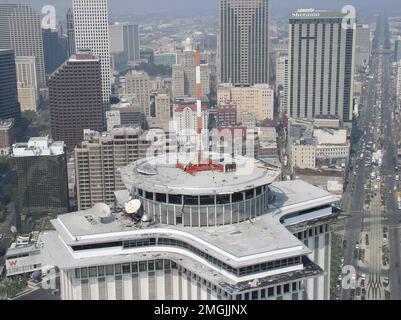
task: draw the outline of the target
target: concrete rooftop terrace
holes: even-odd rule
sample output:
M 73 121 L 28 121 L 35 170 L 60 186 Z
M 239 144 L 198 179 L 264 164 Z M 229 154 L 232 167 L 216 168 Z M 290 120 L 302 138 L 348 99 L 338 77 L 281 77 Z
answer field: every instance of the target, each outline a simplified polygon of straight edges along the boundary
M 188 157 L 176 154 L 167 154 L 161 156 L 142 159 L 135 162 L 121 169 L 122 178 L 128 190 L 132 191 L 133 186 L 149 191 L 167 194 L 202 195 L 225 194 L 229 194 L 264 185 L 271 184 L 281 172 L 278 170 L 272 170 L 268 163 L 251 158 L 243 157 L 237 157 L 233 160 L 230 156 L 224 155 L 224 163 L 231 163 L 235 161 L 237 168 L 236 172 L 221 172 L 216 170 L 197 172 L 194 176 L 176 167 L 177 163 L 188 164 L 190 160 L 195 158 L 194 154 Z M 211 154 L 210 154 L 215 163 L 220 163 L 220 154 Z

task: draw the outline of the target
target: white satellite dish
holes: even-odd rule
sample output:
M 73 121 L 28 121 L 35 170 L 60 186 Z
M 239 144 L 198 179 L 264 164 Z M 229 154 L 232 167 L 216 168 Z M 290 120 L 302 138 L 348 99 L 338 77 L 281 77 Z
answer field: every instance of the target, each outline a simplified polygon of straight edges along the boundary
M 11 231 L 13 234 L 17 234 L 17 228 L 15 226 L 11 226 Z
M 140 208 L 141 207 L 141 203 L 140 200 L 136 199 L 134 199 L 125 204 L 125 211 L 129 214 L 133 214 L 137 212 Z

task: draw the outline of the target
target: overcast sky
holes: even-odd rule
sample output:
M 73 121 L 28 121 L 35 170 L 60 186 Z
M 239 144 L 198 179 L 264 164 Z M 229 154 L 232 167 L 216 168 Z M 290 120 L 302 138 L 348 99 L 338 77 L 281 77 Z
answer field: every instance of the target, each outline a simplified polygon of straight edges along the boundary
M 181 16 L 190 14 L 197 15 L 203 13 L 206 15 L 213 14 L 217 14 L 218 8 L 219 0 L 109 0 L 110 11 L 111 15 L 117 15 L 123 13 L 132 12 L 133 15 L 146 13 L 151 15 L 153 11 L 175 13 Z M 282 15 L 293 9 L 302 8 L 335 9 L 340 10 L 343 5 L 350 4 L 355 6 L 361 12 L 385 11 L 390 13 L 396 11 L 401 11 L 400 0 L 271 0 L 272 13 Z M 64 13 L 71 4 L 72 0 L 0 0 L 0 2 L 23 2 L 33 4 L 38 11 L 43 5 L 52 4 L 56 7 L 58 15 L 64 16 Z

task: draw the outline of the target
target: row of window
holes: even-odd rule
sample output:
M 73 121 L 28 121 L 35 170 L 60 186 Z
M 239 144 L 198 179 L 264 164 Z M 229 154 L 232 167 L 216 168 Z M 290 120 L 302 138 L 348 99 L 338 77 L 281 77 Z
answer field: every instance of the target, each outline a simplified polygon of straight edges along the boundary
M 212 264 L 239 277 L 247 275 L 285 267 L 302 263 L 301 262 L 301 257 L 294 257 L 272 261 L 240 268 L 235 268 L 197 248 L 183 241 L 169 238 L 149 238 L 145 239 L 142 239 L 104 243 L 76 246 L 72 246 L 72 250 L 76 251 L 105 248 L 116 247 L 123 247 L 124 249 L 151 246 L 169 246 L 183 248 L 203 258 Z
M 251 199 L 258 196 L 264 192 L 268 191 L 268 186 L 261 186 L 256 188 L 247 190 L 243 192 L 239 192 L 232 194 L 227 194 L 204 196 L 177 195 L 170 195 L 164 194 L 145 191 L 141 189 L 136 190 L 138 196 L 144 197 L 149 200 L 165 203 L 173 204 L 196 205 L 206 205 L 225 204 L 229 204 L 235 202 L 239 202 Z

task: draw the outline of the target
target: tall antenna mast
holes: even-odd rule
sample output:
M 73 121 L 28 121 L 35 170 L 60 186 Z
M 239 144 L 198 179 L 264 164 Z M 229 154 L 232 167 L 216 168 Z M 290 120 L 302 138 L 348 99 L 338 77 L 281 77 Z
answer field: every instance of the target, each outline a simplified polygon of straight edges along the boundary
M 202 150 L 203 152 L 202 137 L 203 124 L 202 113 L 202 97 L 201 74 L 201 66 L 200 68 L 201 61 L 200 50 L 199 46 L 196 50 L 196 86 L 195 90 L 196 94 L 197 114 L 197 150 L 197 160 L 198 165 L 201 164 L 202 160 Z

